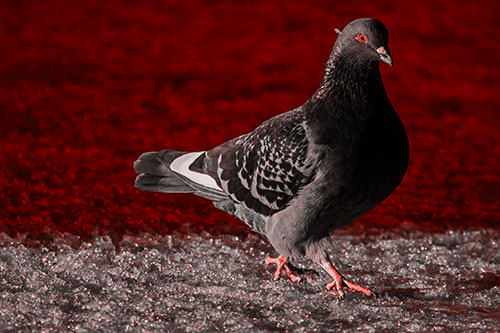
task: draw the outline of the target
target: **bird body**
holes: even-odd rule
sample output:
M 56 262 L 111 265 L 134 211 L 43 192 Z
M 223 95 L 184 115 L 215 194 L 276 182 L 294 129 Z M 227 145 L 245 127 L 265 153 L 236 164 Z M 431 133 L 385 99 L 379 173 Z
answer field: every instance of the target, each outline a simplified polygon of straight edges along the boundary
M 343 286 L 371 295 L 369 290 L 348 281 L 339 274 L 331 264 L 325 249 L 332 231 L 356 220 L 388 196 L 401 182 L 408 164 L 409 150 L 407 135 L 399 118 L 388 98 L 379 72 L 379 61 L 393 65 L 387 48 L 388 34 L 382 23 L 373 19 L 359 19 L 350 23 L 340 32 L 326 66 L 322 83 L 310 99 L 300 107 L 278 115 L 266 121 L 250 133 L 239 136 L 205 152 L 185 153 L 167 150 L 142 154 L 134 165 L 137 172 L 136 187 L 143 190 L 166 192 L 194 193 L 213 201 L 215 207 L 238 217 L 256 231 L 265 235 L 281 257 L 267 260 L 277 264 L 276 279 L 283 267 L 294 282 L 300 278 L 291 273 L 286 263 L 288 257 L 307 257 L 325 269 L 335 280 L 326 287 L 335 287 L 343 297 Z

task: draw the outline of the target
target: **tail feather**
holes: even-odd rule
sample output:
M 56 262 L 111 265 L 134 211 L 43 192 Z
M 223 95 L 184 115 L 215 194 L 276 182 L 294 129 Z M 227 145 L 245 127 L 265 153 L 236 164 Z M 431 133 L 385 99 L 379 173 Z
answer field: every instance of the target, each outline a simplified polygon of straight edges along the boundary
M 141 155 L 138 160 L 134 162 L 134 169 L 139 174 L 136 178 L 135 183 L 135 187 L 140 190 L 170 193 L 194 193 L 196 190 L 191 187 L 177 175 L 169 169 L 169 165 L 173 160 L 184 153 L 170 150 L 164 150 L 159 152 L 148 152 Z
M 194 193 L 195 191 L 185 183 L 174 177 L 168 177 L 149 175 L 145 174 L 141 174 L 136 177 L 135 183 L 135 187 L 140 190 L 157 192 L 170 193 Z
M 134 169 L 139 174 L 136 178 L 135 183 L 135 187 L 140 190 L 168 193 L 191 193 L 215 201 L 226 200 L 228 195 L 223 192 L 205 185 L 176 172 L 172 171 L 171 165 L 174 160 L 183 155 L 189 155 L 188 153 L 171 150 L 163 150 L 159 152 L 148 152 L 141 155 L 138 160 L 134 162 Z

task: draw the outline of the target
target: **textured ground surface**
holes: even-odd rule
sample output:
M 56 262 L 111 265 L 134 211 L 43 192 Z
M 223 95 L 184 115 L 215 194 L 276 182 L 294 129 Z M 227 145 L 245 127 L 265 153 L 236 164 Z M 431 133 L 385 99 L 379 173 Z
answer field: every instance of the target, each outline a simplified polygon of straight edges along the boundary
M 2 243 L 0 250 L 0 329 L 81 328 L 122 331 L 125 327 L 208 328 L 294 328 L 309 331 L 315 328 L 396 328 L 400 324 L 411 330 L 477 327 L 498 331 L 499 294 L 500 170 L 500 77 L 498 33 L 500 4 L 497 0 L 461 1 L 300 1 L 96 1 L 4 1 L 0 1 L 0 228 Z M 336 251 L 341 271 L 380 292 L 380 300 L 350 294 L 342 303 L 323 290 L 327 277 L 314 277 L 293 287 L 288 281 L 270 282 L 271 269 L 262 263 L 271 249 L 238 221 L 214 209 L 209 202 L 193 196 L 165 195 L 135 191 L 132 163 L 143 151 L 164 149 L 203 150 L 248 131 L 275 114 L 300 106 L 316 90 L 338 29 L 356 17 L 375 17 L 387 24 L 395 67 L 381 66 L 387 92 L 408 131 L 412 153 L 408 172 L 401 186 L 387 200 L 349 228 L 341 230 Z M 207 231 L 215 237 L 213 242 L 204 236 Z
M 273 252 L 266 243 L 253 233 L 244 240 L 235 236 L 218 237 L 175 235 L 160 237 L 147 236 L 124 239 L 121 249 L 117 251 L 110 240 L 100 238 L 91 243 L 81 243 L 73 236 L 57 239 L 54 246 L 28 247 L 2 234 L 0 252 L 0 327 L 9 330 L 39 331 L 52 328 L 93 331 L 184 330 L 247 330 L 252 331 L 286 329 L 302 332 L 330 329 L 412 331 L 479 329 L 483 331 L 497 331 L 500 327 L 500 233 L 491 231 L 447 232 L 443 234 L 424 235 L 414 231 L 388 234 L 344 234 L 336 236 L 337 242 L 330 251 L 345 275 L 370 287 L 378 293 L 377 299 L 350 293 L 342 301 L 324 289 L 328 279 L 322 272 L 320 276 L 309 269 L 301 272 L 304 281 L 294 284 L 284 278 L 276 282 L 271 279 L 272 269 L 263 264 L 266 255 Z

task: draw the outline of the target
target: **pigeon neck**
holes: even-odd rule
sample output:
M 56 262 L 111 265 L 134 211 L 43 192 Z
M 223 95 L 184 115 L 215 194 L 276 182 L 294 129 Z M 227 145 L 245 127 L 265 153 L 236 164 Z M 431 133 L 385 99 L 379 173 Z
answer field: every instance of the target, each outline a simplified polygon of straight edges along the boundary
M 326 64 L 321 87 L 356 88 L 361 93 L 365 90 L 375 87 L 375 81 L 380 80 L 379 61 L 367 60 L 364 56 L 350 50 L 345 50 L 340 52 L 337 45 L 333 50 Z
M 314 94 L 304 105 L 306 115 L 312 128 L 312 132 L 316 143 L 323 144 L 337 143 L 339 140 L 350 141 L 359 140 L 373 111 L 375 105 L 379 105 L 382 99 L 386 96 L 381 79 L 378 62 L 372 62 L 360 61 L 354 57 L 349 57 L 339 53 L 335 54 L 335 49 L 327 63 L 322 83 Z

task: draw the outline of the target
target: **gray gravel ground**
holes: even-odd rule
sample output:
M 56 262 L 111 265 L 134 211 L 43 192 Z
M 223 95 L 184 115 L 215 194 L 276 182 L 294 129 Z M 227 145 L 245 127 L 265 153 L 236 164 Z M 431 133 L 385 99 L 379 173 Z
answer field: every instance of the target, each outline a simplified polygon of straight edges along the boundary
M 335 236 L 335 243 L 330 253 L 340 271 L 348 278 L 370 288 L 379 295 L 374 299 L 359 293 L 347 293 L 345 299 L 339 300 L 333 292 L 324 290 L 326 283 L 330 281 L 324 272 L 316 273 L 309 269 L 296 269 L 305 279 L 295 284 L 284 278 L 274 282 L 271 278 L 273 267 L 263 264 L 266 256 L 275 254 L 269 244 L 253 232 L 244 239 L 229 235 L 211 237 L 207 234 L 126 237 L 118 250 L 107 237 L 98 237 L 90 244 L 70 235 L 61 236 L 48 245 L 34 245 L 21 238 L 14 239 L 0 233 L 0 331 L 48 331 L 52 329 L 75 331 L 195 331 L 206 330 L 255 331 L 288 330 L 302 332 L 333 330 L 450 331 L 475 329 L 496 332 L 500 331 L 500 233 L 496 231 L 450 231 L 443 234 L 423 234 L 416 231 L 405 231 L 360 233 L 351 228 Z

